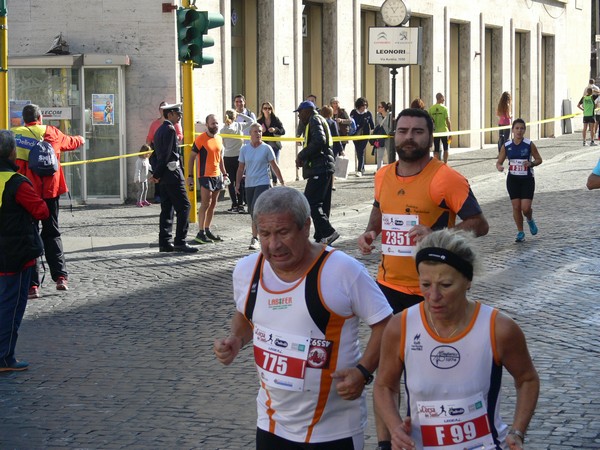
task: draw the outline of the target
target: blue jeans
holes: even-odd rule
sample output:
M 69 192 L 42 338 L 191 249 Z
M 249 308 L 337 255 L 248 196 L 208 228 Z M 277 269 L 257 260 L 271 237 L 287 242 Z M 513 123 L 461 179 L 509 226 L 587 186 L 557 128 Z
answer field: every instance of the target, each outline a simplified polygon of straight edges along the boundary
M 6 367 L 10 366 L 16 362 L 14 354 L 19 329 L 27 304 L 29 286 L 34 267 L 29 267 L 13 275 L 0 275 L 0 367 Z

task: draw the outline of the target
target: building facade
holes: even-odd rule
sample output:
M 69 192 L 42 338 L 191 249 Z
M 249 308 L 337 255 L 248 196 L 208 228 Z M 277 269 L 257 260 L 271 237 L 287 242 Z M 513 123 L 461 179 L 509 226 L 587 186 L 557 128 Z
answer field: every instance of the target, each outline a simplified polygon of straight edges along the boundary
M 29 100 L 49 110 L 46 122 L 59 126 L 67 133 L 86 135 L 87 147 L 68 156 L 71 161 L 88 160 L 137 152 L 144 142 L 150 122 L 157 117 L 160 101 L 181 102 L 181 80 L 178 60 L 175 13 L 161 0 L 83 2 L 74 0 L 8 0 L 9 58 L 9 95 L 15 109 Z M 422 27 L 421 64 L 399 68 L 395 81 L 395 111 L 400 111 L 418 96 L 429 106 L 435 102 L 435 93 L 444 92 L 454 129 L 466 132 L 453 140 L 453 146 L 478 148 L 496 142 L 497 132 L 480 130 L 496 126 L 495 106 L 503 90 L 513 95 L 513 116 L 536 123 L 528 128 L 529 137 L 536 139 L 562 134 L 564 124 L 559 120 L 539 124 L 534 122 L 557 117 L 576 105 L 589 77 L 591 3 L 584 0 L 519 1 L 405 0 L 413 12 L 408 27 Z M 317 95 L 319 107 L 335 95 L 349 112 L 358 96 L 368 98 L 372 112 L 379 101 L 391 101 L 392 85 L 389 68 L 368 64 L 369 28 L 384 26 L 379 9 L 383 1 L 339 0 L 201 0 L 198 9 L 222 13 L 226 25 L 208 31 L 215 40 L 215 46 L 204 50 L 215 58 L 215 63 L 194 71 L 194 119 L 201 124 L 211 112 L 222 118 L 236 94 L 244 93 L 249 108 L 257 114 L 262 101 L 272 102 L 286 129 L 286 136 L 294 137 L 296 126 L 295 106 L 309 94 Z M 120 202 L 135 195 L 132 179 L 135 157 L 66 167 L 70 185 L 76 199 L 85 202 Z M 285 179 L 297 178 L 294 162 L 297 145 L 286 141 L 280 156 Z M 70 55 L 45 55 L 59 33 L 69 45 Z M 113 123 L 104 123 L 97 110 L 105 101 L 113 101 Z

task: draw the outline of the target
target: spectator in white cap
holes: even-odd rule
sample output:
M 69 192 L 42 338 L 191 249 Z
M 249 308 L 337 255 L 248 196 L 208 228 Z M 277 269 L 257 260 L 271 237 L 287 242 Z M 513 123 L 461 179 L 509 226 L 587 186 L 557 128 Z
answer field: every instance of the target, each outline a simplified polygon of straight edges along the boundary
M 163 123 L 157 130 L 154 136 L 154 147 L 156 155 L 156 161 L 151 181 L 155 182 L 160 181 L 161 211 L 159 225 L 159 252 L 178 252 L 193 253 L 199 250 L 187 244 L 186 239 L 189 226 L 189 212 L 191 206 L 186 193 L 184 176 L 180 162 L 180 155 L 178 151 L 178 139 L 174 124 L 179 123 L 182 117 L 181 104 L 166 104 L 161 107 L 165 119 Z M 171 242 L 174 213 L 178 216 L 174 242 Z

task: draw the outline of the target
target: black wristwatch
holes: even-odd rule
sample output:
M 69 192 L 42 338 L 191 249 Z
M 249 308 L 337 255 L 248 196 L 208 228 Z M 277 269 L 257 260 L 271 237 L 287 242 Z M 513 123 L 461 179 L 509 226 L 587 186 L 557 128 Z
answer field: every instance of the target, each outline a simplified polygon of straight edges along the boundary
M 374 379 L 374 376 L 362 365 L 357 363 L 356 368 L 361 372 L 365 379 L 365 385 L 367 385 L 371 384 Z

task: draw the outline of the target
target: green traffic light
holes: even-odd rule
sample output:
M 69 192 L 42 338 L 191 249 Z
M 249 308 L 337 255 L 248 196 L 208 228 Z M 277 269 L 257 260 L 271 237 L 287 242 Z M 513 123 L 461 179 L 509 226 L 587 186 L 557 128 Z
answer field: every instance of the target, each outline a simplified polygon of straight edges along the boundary
M 178 48 L 178 57 L 179 61 L 183 62 L 191 60 L 195 65 L 201 67 L 215 62 L 213 56 L 203 55 L 202 49 L 214 46 L 214 38 L 207 35 L 208 29 L 219 27 L 224 25 L 224 19 L 222 15 L 218 13 L 212 13 L 205 11 L 198 11 L 195 9 L 188 9 L 180 8 L 177 12 Z

